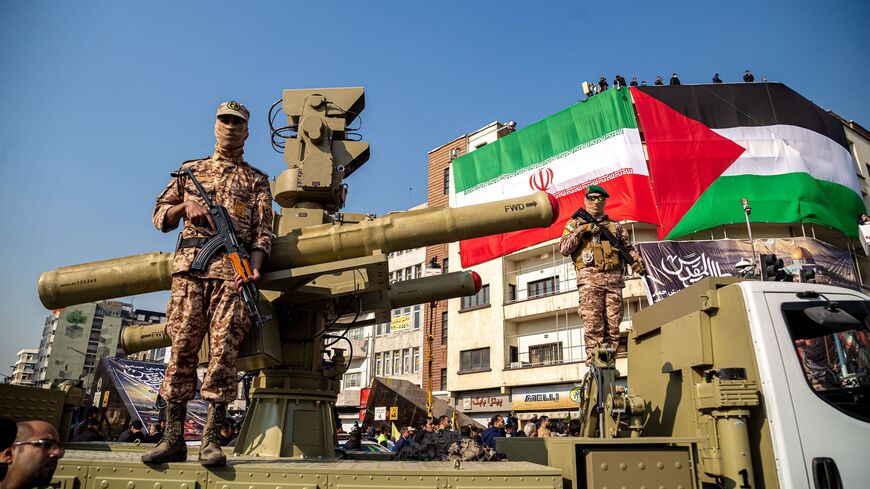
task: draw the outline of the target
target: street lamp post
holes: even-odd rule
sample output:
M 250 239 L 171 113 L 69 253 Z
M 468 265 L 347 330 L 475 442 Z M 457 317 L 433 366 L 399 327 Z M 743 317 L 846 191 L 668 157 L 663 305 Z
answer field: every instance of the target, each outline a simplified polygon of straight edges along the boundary
M 749 217 L 751 213 L 751 208 L 748 203 L 748 199 L 744 197 L 742 200 L 742 205 L 745 217 L 748 233 L 749 240 L 751 245 L 752 253 L 752 265 L 754 269 L 757 269 L 756 251 L 754 241 L 752 235 L 751 226 Z

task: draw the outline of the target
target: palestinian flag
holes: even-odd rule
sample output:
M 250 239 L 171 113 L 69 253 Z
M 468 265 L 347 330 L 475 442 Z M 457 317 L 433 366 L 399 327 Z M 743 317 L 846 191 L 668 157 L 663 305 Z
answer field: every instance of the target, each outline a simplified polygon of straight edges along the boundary
M 751 221 L 782 223 L 811 222 L 834 228 L 848 236 L 857 237 L 856 217 L 865 210 L 856 176 L 856 170 L 841 122 L 781 83 L 631 87 L 631 91 L 648 151 L 650 177 L 659 217 L 659 238 L 672 239 L 719 225 L 745 222 L 741 199 L 747 198 L 752 209 Z
M 607 204 L 607 214 L 615 219 L 658 223 L 650 188 L 647 168 L 637 124 L 637 119 L 628 91 L 612 89 L 577 104 L 463 156 L 453 161 L 453 205 L 458 207 L 526 195 L 543 189 L 557 198 L 561 214 L 552 226 L 468 240 L 460 242 L 461 266 L 468 267 L 558 236 L 572 213 L 584 203 L 583 192 L 590 184 L 602 185 L 611 196 Z

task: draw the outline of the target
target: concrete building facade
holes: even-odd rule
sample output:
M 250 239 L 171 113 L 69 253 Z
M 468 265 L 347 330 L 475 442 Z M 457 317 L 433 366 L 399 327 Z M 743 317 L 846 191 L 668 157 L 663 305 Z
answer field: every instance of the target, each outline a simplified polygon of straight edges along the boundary
M 15 385 L 34 386 L 34 376 L 38 351 L 37 349 L 23 349 L 18 352 L 10 379 L 10 383 Z
M 36 386 L 47 387 L 56 381 L 71 380 L 82 380 L 85 390 L 89 390 L 98 358 L 106 356 L 125 356 L 119 344 L 120 335 L 123 328 L 136 322 L 149 323 L 158 323 L 165 319 L 165 314 L 152 311 L 136 311 L 132 304 L 116 301 L 100 301 L 77 305 L 53 312 L 46 319 L 37 357 L 34 379 Z
M 573 264 L 558 253 L 558 238 L 468 268 L 481 275 L 483 287 L 478 296 L 438 302 L 426 315 L 426 327 L 436 338 L 433 354 L 434 387 L 459 409 L 484 424 L 492 415 L 515 411 L 520 419 L 527 419 L 536 414 L 564 417 L 576 413 L 578 406 L 569 399 L 568 392 L 581 381 L 586 372 L 582 321 L 577 312 L 578 298 Z M 870 263 L 858 244 L 831 229 L 816 225 L 753 223 L 754 239 L 811 236 L 844 249 L 852 250 L 865 290 L 870 284 Z M 475 133 L 492 132 L 491 125 L 469 135 L 465 135 L 429 152 L 429 186 L 430 206 L 450 204 L 451 164 L 453 159 L 477 148 L 473 141 Z M 870 203 L 870 133 L 858 124 L 841 118 L 845 128 L 865 203 Z M 623 294 L 625 315 L 620 327 L 622 339 L 618 350 L 617 367 L 623 374 L 628 372 L 625 339 L 635 312 L 648 305 L 647 295 L 639 278 L 628 276 Z M 687 240 L 748 239 L 745 223 L 718 227 L 681 238 Z M 451 244 L 427 248 L 427 261 L 434 258 L 451 264 L 454 271 L 460 269 L 459 244 Z M 655 227 L 647 223 L 623 222 L 634 242 L 657 240 Z
M 471 133 L 463 135 L 430 151 L 428 155 L 428 178 L 427 195 L 429 207 L 450 207 L 450 190 L 452 186 L 452 175 L 451 162 L 458 157 L 492 142 L 512 132 L 516 126 L 514 122 L 503 123 L 495 121 Z M 448 335 L 450 331 L 448 309 L 448 301 L 443 300 L 429 303 L 425 307 L 425 318 L 424 323 L 425 335 L 430 335 L 433 340 L 431 346 L 424 345 L 424 361 L 423 388 L 428 389 L 430 385 L 434 395 L 440 397 L 447 397 L 449 380 L 447 360 Z M 448 243 L 426 247 L 425 262 L 427 267 L 446 273 L 450 271 L 450 263 L 458 263 L 458 259 L 451 262 Z
M 423 304 L 392 310 L 390 322 L 354 327 L 347 332 L 353 351 L 344 353 L 350 356 L 350 366 L 342 377 L 340 393 L 336 403 L 339 421 L 347 432 L 359 418 L 362 391 L 370 385 L 375 376 L 402 379 L 420 386 L 422 381 L 423 338 Z M 424 247 L 390 253 L 387 257 L 390 283 L 422 277 L 426 271 L 425 263 L 426 251 Z M 341 342 L 335 345 L 346 349 L 348 344 Z M 420 205 L 409 210 L 423 209 L 426 205 Z

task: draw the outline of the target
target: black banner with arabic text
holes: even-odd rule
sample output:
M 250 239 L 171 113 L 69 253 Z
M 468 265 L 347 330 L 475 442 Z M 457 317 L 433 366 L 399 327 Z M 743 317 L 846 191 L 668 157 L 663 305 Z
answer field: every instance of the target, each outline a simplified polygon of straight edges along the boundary
M 738 276 L 738 262 L 752 260 L 752 247 L 748 241 L 734 240 L 718 240 L 714 241 L 668 241 L 637 243 L 636 248 L 642 257 L 648 273 L 645 279 L 652 302 L 657 302 L 709 276 Z M 794 275 L 797 281 L 801 269 L 814 271 L 818 283 L 840 285 L 857 289 L 858 283 L 854 264 L 848 252 L 812 238 L 754 240 L 757 254 L 773 254 L 782 259 L 786 270 Z

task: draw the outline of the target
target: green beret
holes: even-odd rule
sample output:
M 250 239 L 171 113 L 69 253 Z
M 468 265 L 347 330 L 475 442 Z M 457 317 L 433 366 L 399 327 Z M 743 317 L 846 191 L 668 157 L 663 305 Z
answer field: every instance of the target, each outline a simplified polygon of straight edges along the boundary
M 594 193 L 598 193 L 602 195 L 603 197 L 608 198 L 610 197 L 606 190 L 600 186 L 596 185 L 590 185 L 586 190 L 585 196 Z

